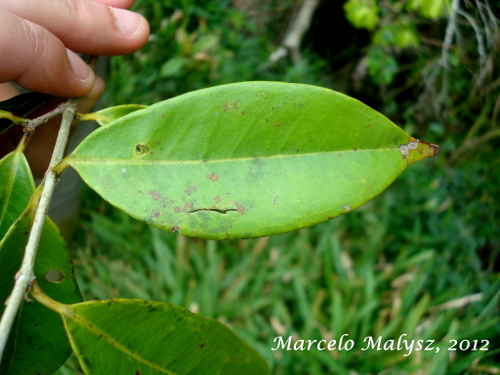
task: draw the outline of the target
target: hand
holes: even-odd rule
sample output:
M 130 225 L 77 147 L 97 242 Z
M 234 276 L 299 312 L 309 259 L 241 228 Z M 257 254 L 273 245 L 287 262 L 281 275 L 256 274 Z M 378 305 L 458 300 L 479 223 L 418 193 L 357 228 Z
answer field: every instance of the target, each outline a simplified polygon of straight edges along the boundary
M 13 81 L 26 89 L 65 98 L 84 96 L 79 105 L 78 111 L 84 113 L 90 109 L 104 90 L 105 85 L 76 53 L 99 55 L 118 55 L 132 52 L 140 48 L 146 43 L 149 33 L 149 25 L 141 15 L 123 9 L 130 6 L 134 0 L 0 0 L 0 75 L 0 101 L 8 99 L 18 94 L 17 89 L 8 83 L 1 83 Z M 40 178 L 46 171 L 57 134 L 61 118 L 55 118 L 37 129 L 25 152 L 35 177 Z M 16 147 L 23 133 L 19 127 L 13 127 L 7 132 L 0 135 L 0 158 Z
M 23 0 L 0 0 L 0 51 L 0 82 L 14 81 L 24 88 L 61 97 L 75 97 L 82 96 L 90 92 L 94 86 L 95 76 L 91 70 L 75 52 L 96 55 L 118 55 L 132 52 L 140 48 L 146 43 L 149 32 L 148 23 L 142 16 L 124 9 L 132 4 L 134 0 L 47 0 L 43 1 Z

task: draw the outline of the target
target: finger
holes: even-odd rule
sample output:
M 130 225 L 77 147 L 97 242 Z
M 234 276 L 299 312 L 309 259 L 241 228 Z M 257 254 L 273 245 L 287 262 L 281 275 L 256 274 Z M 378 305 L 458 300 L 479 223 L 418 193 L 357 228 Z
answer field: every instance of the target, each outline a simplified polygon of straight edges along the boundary
M 9 99 L 20 94 L 16 87 L 9 82 L 5 82 L 7 83 L 1 83 L 0 86 L 0 101 L 8 100 Z
M 81 0 L 22 1 L 8 1 L 1 6 L 6 10 L 35 23 L 45 28 L 61 40 L 67 48 L 79 53 L 95 55 L 116 55 L 130 53 L 140 48 L 146 43 L 149 32 L 149 26 L 146 20 L 139 14 L 119 8 L 113 8 L 97 1 Z M 112 0 L 101 0 L 108 4 Z
M 110 6 L 116 8 L 128 9 L 134 2 L 134 0 L 91 0 L 108 6 Z
M 91 91 L 83 97 L 78 105 L 77 111 L 81 113 L 86 113 L 91 110 L 99 98 L 105 90 L 105 82 L 100 76 L 96 76 L 95 83 Z
M 2 24 L 2 33 L 0 37 L 0 78 L 2 82 L 14 81 L 27 89 L 56 96 L 69 97 L 81 96 L 87 93 L 94 85 L 94 73 L 77 55 L 66 49 L 61 41 L 45 29 L 37 25 L 6 12 L 0 11 L 0 24 Z

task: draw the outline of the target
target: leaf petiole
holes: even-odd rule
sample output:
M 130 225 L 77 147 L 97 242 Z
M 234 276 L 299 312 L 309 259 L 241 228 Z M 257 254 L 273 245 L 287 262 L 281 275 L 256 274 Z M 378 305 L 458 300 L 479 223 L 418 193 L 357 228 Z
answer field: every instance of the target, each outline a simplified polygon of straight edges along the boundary
M 63 314 L 67 313 L 66 305 L 54 300 L 44 293 L 35 279 L 31 284 L 31 289 L 29 292 L 35 299 L 37 301 L 41 304 L 50 309 L 62 315 Z

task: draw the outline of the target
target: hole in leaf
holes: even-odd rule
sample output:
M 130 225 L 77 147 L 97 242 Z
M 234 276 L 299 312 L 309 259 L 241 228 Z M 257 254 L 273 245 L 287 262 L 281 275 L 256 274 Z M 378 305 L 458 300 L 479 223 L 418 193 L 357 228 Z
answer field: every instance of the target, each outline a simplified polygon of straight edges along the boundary
M 64 276 L 61 271 L 60 271 L 56 269 L 52 269 L 48 271 L 45 277 L 47 281 L 51 282 L 56 283 L 62 282 L 64 280 Z
M 141 144 L 137 144 L 135 147 L 135 151 L 137 155 L 142 155 L 148 152 L 149 151 L 149 147 L 146 145 Z

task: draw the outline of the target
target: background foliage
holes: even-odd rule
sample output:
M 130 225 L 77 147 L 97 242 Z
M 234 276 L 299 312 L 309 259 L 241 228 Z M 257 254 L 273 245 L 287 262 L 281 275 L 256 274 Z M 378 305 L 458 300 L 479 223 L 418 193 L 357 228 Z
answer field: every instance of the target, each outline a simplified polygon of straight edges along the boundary
M 448 1 L 412 0 L 321 2 L 302 44 L 301 60 L 293 62 L 287 57 L 271 64 L 268 57 L 279 45 L 289 23 L 301 3 L 293 0 L 244 1 L 212 0 L 136 1 L 135 8 L 149 19 L 152 31 L 150 43 L 137 54 L 112 59 L 104 106 L 129 103 L 149 104 L 192 90 L 235 81 L 264 80 L 310 83 L 336 89 L 360 99 L 391 118 L 413 136 L 442 145 L 439 157 L 413 165 L 381 196 L 348 215 L 312 228 L 273 237 L 241 241 L 201 241 L 147 227 L 101 201 L 93 192 L 86 190 L 81 222 L 73 248 L 77 259 L 76 275 L 86 299 L 115 297 L 140 298 L 172 302 L 225 322 L 268 360 L 274 374 L 392 373 L 411 374 L 484 374 L 500 372 L 499 360 L 499 223 L 500 171 L 498 114 L 500 109 L 498 67 L 500 42 L 498 21 L 499 5 L 494 1 Z M 271 351 L 274 337 L 293 335 L 298 339 L 337 339 L 344 333 L 359 343 L 369 335 L 396 338 L 405 333 L 416 339 L 435 339 L 445 348 L 449 339 L 490 339 L 490 351 L 416 352 L 406 358 L 399 352 L 377 351 Z M 59 374 L 79 373 L 71 361 Z

